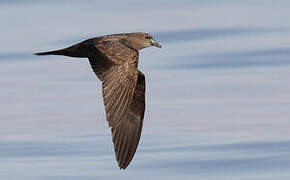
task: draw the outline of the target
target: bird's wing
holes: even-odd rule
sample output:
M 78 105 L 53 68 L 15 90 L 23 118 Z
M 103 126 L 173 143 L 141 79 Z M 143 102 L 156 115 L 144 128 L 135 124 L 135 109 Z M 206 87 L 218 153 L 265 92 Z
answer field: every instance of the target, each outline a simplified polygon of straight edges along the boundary
M 117 64 L 123 63 L 125 62 L 136 63 L 136 60 L 138 63 L 138 51 L 131 48 L 127 46 L 120 41 L 103 40 L 99 40 L 97 44 L 95 46 L 97 50 L 111 61 Z
M 124 44 L 107 42 L 104 44 L 96 45 L 97 50 L 101 55 L 89 57 L 89 60 L 92 67 L 97 76 L 102 82 L 103 96 L 107 119 L 111 128 L 116 158 L 121 168 L 125 169 L 131 161 L 136 151 L 140 137 L 142 128 L 145 108 L 145 76 L 141 72 L 137 70 L 138 52 L 123 45 Z
M 133 98 L 126 112 L 126 116 L 124 118 L 118 126 L 111 129 L 113 142 L 114 143 L 115 155 L 118 162 L 120 168 L 125 169 L 129 164 L 133 158 L 137 148 L 141 134 L 145 109 L 145 77 L 143 73 L 139 71 L 137 83 L 134 93 Z
M 109 42 L 98 44 L 95 46 L 102 56 L 93 57 L 89 57 L 89 60 L 92 67 L 97 76 L 102 82 L 102 89 L 103 97 L 106 113 L 107 120 L 110 127 L 114 127 L 118 126 L 125 115 L 129 105 L 133 97 L 138 76 L 138 71 L 134 64 L 135 61 L 138 61 L 138 53 L 120 43 L 116 42 L 113 43 Z

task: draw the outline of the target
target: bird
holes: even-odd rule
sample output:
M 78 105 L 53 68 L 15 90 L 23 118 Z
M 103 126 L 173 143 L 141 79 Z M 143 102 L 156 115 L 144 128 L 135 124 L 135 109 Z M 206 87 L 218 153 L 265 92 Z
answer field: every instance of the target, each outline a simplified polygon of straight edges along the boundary
M 115 157 L 120 169 L 126 169 L 129 164 L 132 160 L 137 149 L 141 135 L 145 110 L 145 77 L 144 73 L 138 70 L 139 50 L 147 47 L 154 46 L 160 48 L 162 47 L 160 43 L 153 39 L 152 35 L 148 33 L 138 32 L 131 33 L 126 33 L 114 34 L 91 38 L 66 48 L 51 51 L 35 53 L 35 55 L 60 55 L 78 58 L 88 58 L 91 67 L 95 74 L 102 84 L 102 92 L 104 107 L 105 105 L 106 118 L 111 129 L 112 139 L 115 153 Z

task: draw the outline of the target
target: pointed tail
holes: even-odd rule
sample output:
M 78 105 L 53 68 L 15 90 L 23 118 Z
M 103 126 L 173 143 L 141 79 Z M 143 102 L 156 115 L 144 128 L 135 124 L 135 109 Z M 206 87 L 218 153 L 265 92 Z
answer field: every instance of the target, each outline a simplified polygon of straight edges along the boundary
M 40 52 L 33 54 L 36 55 L 40 55 L 38 56 L 45 55 L 62 55 L 59 50 L 56 50 L 54 51 Z
M 60 49 L 58 50 L 43 52 L 35 53 L 35 55 L 41 55 L 39 56 L 46 55 L 61 55 L 73 57 L 77 57 L 81 58 L 88 57 L 88 45 L 79 43 L 79 44 L 74 45 L 67 48 Z

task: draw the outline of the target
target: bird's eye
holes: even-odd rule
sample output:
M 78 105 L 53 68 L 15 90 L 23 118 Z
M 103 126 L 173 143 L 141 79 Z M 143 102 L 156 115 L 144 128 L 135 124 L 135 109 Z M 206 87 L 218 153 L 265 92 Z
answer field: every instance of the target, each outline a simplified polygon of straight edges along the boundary
M 146 36 L 145 39 L 150 40 L 152 38 L 150 36 Z

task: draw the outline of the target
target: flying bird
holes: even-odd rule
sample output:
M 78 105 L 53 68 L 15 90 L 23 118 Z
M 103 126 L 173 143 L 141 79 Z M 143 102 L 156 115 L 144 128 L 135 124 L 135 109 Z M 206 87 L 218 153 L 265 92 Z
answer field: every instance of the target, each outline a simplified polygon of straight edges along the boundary
M 138 70 L 139 50 L 148 47 L 153 46 L 161 48 L 161 44 L 154 40 L 151 34 L 139 32 L 135 33 L 131 33 L 115 34 L 92 38 L 66 48 L 52 51 L 35 53 L 35 55 L 61 55 L 80 58 L 88 58 L 91 66 L 98 79 L 102 82 L 102 93 L 106 114 L 106 118 L 110 127 L 111 127 L 112 139 L 114 146 L 116 161 L 117 159 L 120 169 L 125 169 L 132 160 L 137 148 L 140 139 L 143 122 L 145 107 L 145 77 L 143 73 Z

